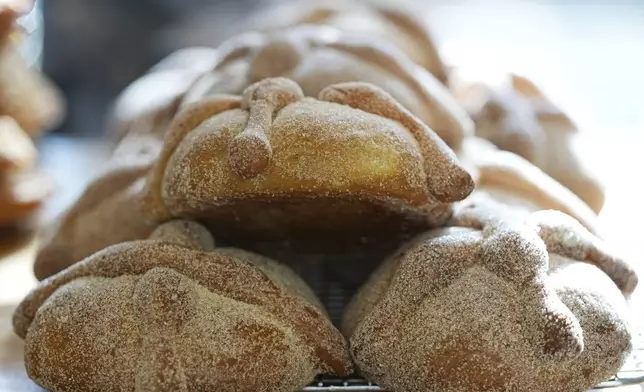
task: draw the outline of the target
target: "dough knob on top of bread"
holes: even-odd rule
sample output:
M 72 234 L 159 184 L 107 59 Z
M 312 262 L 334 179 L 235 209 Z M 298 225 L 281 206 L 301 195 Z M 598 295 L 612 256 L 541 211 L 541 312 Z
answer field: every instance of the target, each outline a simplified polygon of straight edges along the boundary
M 284 107 L 303 98 L 303 94 L 299 86 L 291 80 L 275 78 L 277 79 L 266 79 L 253 85 L 245 90 L 242 102 L 242 108 L 249 110 L 248 121 L 245 128 L 231 143 L 229 149 L 229 161 L 239 175 L 244 178 L 254 177 L 262 172 L 268 167 L 272 154 L 268 133 L 271 128 L 274 115 Z
M 626 294 L 632 290 L 637 279 L 633 271 L 570 217 L 554 211 L 536 213 L 524 220 L 524 216 L 507 210 L 504 205 L 487 200 L 459 207 L 450 225 L 461 226 L 430 231 L 416 238 L 383 263 L 352 299 L 344 314 L 343 331 L 349 338 L 352 354 L 358 370 L 370 380 L 389 390 L 494 391 L 523 391 L 527 384 L 536 392 L 586 390 L 614 375 L 622 365 L 631 347 L 631 335 L 627 320 L 626 302 L 619 289 Z
M 249 32 L 230 39 L 217 48 L 218 58 L 214 67 L 199 78 L 186 94 L 182 104 L 186 106 L 199 101 L 205 97 L 218 94 L 240 94 L 247 86 L 269 77 L 286 77 L 298 83 L 306 96 L 316 96 L 328 85 L 346 82 L 367 82 L 377 85 L 389 93 L 407 109 L 427 124 L 451 147 L 456 148 L 464 138 L 473 133 L 473 123 L 443 85 L 433 76 L 411 61 L 397 48 L 386 42 L 379 41 L 370 36 L 353 35 L 329 26 L 301 25 L 287 29 L 265 32 Z
M 246 88 L 242 98 L 224 95 L 214 95 L 194 103 L 178 114 L 165 141 L 164 148 L 149 177 L 144 202 L 149 215 L 159 222 L 179 216 L 198 220 L 224 240 L 287 240 L 303 247 L 326 244 L 327 235 L 339 237 L 338 247 L 358 244 L 365 238 L 385 238 L 419 228 L 439 225 L 449 217 L 450 203 L 463 199 L 472 191 L 473 183 L 469 173 L 461 167 L 454 154 L 436 134 L 380 88 L 366 83 L 342 83 L 329 86 L 321 91 L 317 98 L 304 97 L 297 83 L 284 78 L 268 78 Z
M 552 360 L 567 361 L 575 358 L 583 351 L 583 341 L 581 327 L 568 308 L 557 298 L 555 293 L 544 285 L 548 264 L 548 252 L 536 235 L 523 228 L 517 229 L 500 228 L 489 232 L 481 244 L 480 257 L 488 270 L 523 291 L 520 299 L 524 313 L 522 323 L 527 332 L 526 338 L 532 340 L 537 358 L 544 360 Z
M 213 238 L 205 228 L 194 222 L 177 220 L 168 222 L 157 228 L 147 240 L 126 242 L 109 247 L 49 278 L 27 296 L 14 313 L 14 330 L 25 342 L 25 363 L 29 376 L 42 386 L 54 392 L 74 390 L 103 391 L 115 388 L 136 391 L 229 391 L 250 390 L 270 392 L 290 392 L 307 385 L 319 374 L 348 375 L 352 370 L 346 341 L 328 318 L 324 309 L 309 287 L 290 269 L 268 258 L 238 249 L 214 247 Z
M 495 227 L 512 222 L 519 222 L 531 231 L 536 233 L 545 246 L 548 252 L 572 259 L 587 262 L 597 267 L 610 277 L 621 291 L 625 294 L 631 294 L 635 289 L 638 283 L 638 278 L 633 266 L 627 262 L 607 243 L 593 234 L 579 222 L 569 215 L 557 210 L 540 210 L 527 215 L 517 214 L 498 201 L 487 199 L 468 199 L 457 207 L 448 225 L 453 226 L 475 228 L 483 231 L 486 227 Z

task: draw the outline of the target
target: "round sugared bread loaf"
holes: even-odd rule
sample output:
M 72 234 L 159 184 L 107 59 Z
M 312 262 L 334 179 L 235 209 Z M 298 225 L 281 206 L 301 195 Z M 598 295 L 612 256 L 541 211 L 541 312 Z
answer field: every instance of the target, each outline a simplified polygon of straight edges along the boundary
M 319 246 L 324 252 L 331 246 L 364 245 L 444 223 L 450 217 L 451 203 L 465 198 L 473 189 L 472 177 L 459 165 L 454 154 L 435 133 L 379 88 L 365 83 L 350 83 L 327 86 L 317 98 L 305 97 L 297 84 L 283 77 L 263 80 L 249 87 L 242 97 L 216 96 L 189 107 L 176 117 L 147 184 L 146 209 L 154 220 L 162 221 L 176 217 L 194 218 L 208 226 L 216 236 L 228 240 L 238 239 L 288 241 L 302 247 Z
M 216 249 L 209 233 L 195 222 L 174 221 L 161 226 L 146 240 L 122 243 L 105 249 L 43 282 L 18 307 L 14 315 L 14 331 L 25 340 L 25 363 L 29 377 L 52 392 L 125 390 L 141 392 L 236 391 L 290 392 L 307 385 L 320 373 L 347 376 L 353 370 L 345 339 L 331 323 L 319 302 L 303 281 L 289 269 L 267 258 L 237 249 Z
M 380 266 L 351 302 L 345 313 L 343 331 L 350 339 L 351 350 L 358 371 L 387 390 L 420 390 L 454 392 L 524 391 L 527 384 L 534 392 L 553 392 L 584 391 L 611 377 L 619 370 L 631 348 L 631 336 L 627 322 L 627 308 L 622 292 L 631 293 L 638 283 L 634 270 L 573 219 L 561 212 L 543 211 L 531 215 L 525 223 L 503 205 L 493 205 L 480 202 L 457 212 L 453 224 L 463 226 L 431 231 L 417 238 Z

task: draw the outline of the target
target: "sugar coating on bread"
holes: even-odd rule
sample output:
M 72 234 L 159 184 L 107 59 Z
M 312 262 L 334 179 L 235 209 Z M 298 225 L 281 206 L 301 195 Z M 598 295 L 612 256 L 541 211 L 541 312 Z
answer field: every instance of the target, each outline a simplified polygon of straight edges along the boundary
M 446 68 L 439 54 L 425 23 L 418 18 L 418 11 L 408 4 L 397 3 L 394 7 L 380 2 L 332 1 L 296 1 L 264 7 L 254 14 L 244 23 L 246 30 L 272 31 L 286 29 L 295 29 L 303 25 L 319 25 L 332 26 L 339 29 L 348 34 L 371 37 L 394 45 L 412 60 L 432 73 L 442 84 L 447 82 Z
M 457 207 L 448 225 L 453 226 L 474 228 L 480 230 L 488 228 L 517 222 L 535 231 L 550 253 L 593 264 L 611 278 L 620 290 L 625 294 L 631 294 L 639 283 L 633 266 L 626 261 L 608 244 L 588 231 L 585 227 L 572 217 L 560 211 L 552 210 L 543 210 L 535 212 L 527 216 L 517 215 L 512 209 L 497 201 L 487 198 L 473 198 L 465 201 Z
M 573 217 L 581 223 L 595 235 L 601 235 L 597 215 L 589 206 L 571 191 L 556 181 L 537 167 L 516 154 L 501 150 L 484 139 L 474 137 L 466 140 L 457 151 L 457 155 L 460 161 L 472 175 L 476 183 L 476 190 L 469 198 L 490 199 L 509 207 L 515 214 L 519 213 L 525 216 L 540 210 L 558 210 Z
M 206 72 L 188 91 L 183 101 L 184 106 L 214 94 L 239 94 L 249 85 L 269 77 L 287 77 L 298 83 L 306 96 L 317 96 L 321 90 L 332 84 L 348 82 L 367 82 L 377 85 L 389 93 L 407 109 L 427 124 L 451 147 L 457 147 L 465 137 L 473 134 L 473 124 L 465 112 L 456 102 L 445 87 L 431 75 L 406 58 L 397 48 L 368 36 L 355 36 L 328 26 L 301 25 L 291 28 L 263 33 L 253 32 L 242 34 L 223 43 L 217 50 L 219 57 L 216 65 L 211 72 Z
M 298 85 L 288 78 L 270 78 L 249 86 L 241 99 L 229 96 L 212 96 L 188 107 L 177 116 L 166 139 L 163 150 L 148 179 L 145 206 L 151 217 L 159 221 L 175 217 L 193 218 L 205 223 L 220 238 L 281 238 L 300 244 L 299 236 L 322 241 L 325 233 L 348 233 L 342 238 L 370 237 L 388 230 L 394 232 L 402 225 L 409 228 L 439 225 L 449 217 L 450 203 L 465 198 L 471 191 L 473 182 L 449 148 L 425 125 L 379 88 L 365 83 L 348 83 L 333 85 L 322 90 L 317 98 L 304 97 Z
M 358 110 L 347 110 L 335 105 L 316 104 L 310 99 L 305 100 L 301 109 L 302 115 L 315 110 L 329 109 L 326 113 L 312 114 L 329 118 L 329 123 L 336 128 L 335 133 L 320 135 L 320 138 L 332 139 L 336 138 L 349 140 L 351 136 L 358 137 L 368 137 L 370 133 L 376 135 L 380 132 L 378 126 L 385 123 L 373 115 L 398 122 L 408 130 L 401 135 L 408 138 L 402 142 L 410 144 L 408 155 L 414 155 L 414 149 L 419 147 L 424 163 L 427 185 L 433 188 L 433 196 L 439 201 L 455 201 L 469 193 L 472 185 L 468 174 L 459 168 L 455 156 L 431 131 L 384 92 L 373 85 L 358 83 L 347 83 L 328 87 L 319 93 L 319 100 L 350 106 Z M 290 118 L 273 113 L 273 122 L 284 121 L 284 127 L 292 132 L 298 130 L 306 135 L 308 125 L 306 121 L 315 117 L 305 117 L 299 121 L 297 112 L 291 112 Z M 249 123 L 254 124 L 267 116 L 261 113 L 263 105 L 284 109 L 288 106 L 284 104 L 273 104 L 265 99 L 253 104 L 245 100 L 243 104 L 250 109 Z M 289 90 L 294 83 L 286 79 L 275 78 L 266 80 L 250 87 L 245 94 L 246 97 L 249 91 L 261 90 L 279 82 L 277 89 Z M 174 143 L 166 143 L 164 158 L 171 154 L 180 136 L 185 137 L 184 121 L 177 121 L 175 129 L 170 138 Z M 375 123 L 369 129 L 359 120 L 371 120 Z M 332 178 L 343 174 L 339 173 L 319 173 Z M 302 98 L 301 92 L 293 96 L 298 98 L 289 102 L 293 103 Z M 262 131 L 267 131 L 271 122 L 262 125 Z M 307 173 L 293 174 L 308 179 Z M 246 134 L 243 132 L 235 137 L 245 139 Z M 347 170 L 346 165 L 339 165 L 339 171 Z M 415 143 L 410 143 L 409 136 L 415 138 Z M 386 148 L 382 148 L 382 152 L 386 154 Z M 400 142 L 389 137 L 391 141 Z M 391 128 L 390 124 L 383 128 Z M 179 133 L 179 137 L 172 137 Z M 164 161 L 159 166 L 163 167 Z M 202 122 L 206 119 L 200 118 Z
M 482 83 L 468 85 L 464 87 L 455 87 L 455 95 L 470 114 L 476 123 L 476 135 L 489 140 L 503 150 L 516 153 L 535 165 L 569 189 L 587 204 L 597 214 L 604 204 L 604 189 L 599 181 L 584 164 L 575 148 L 575 139 L 578 133 L 577 125 L 541 91 L 533 82 L 522 76 L 511 74 L 499 86 L 488 86 Z
M 201 47 L 191 47 L 181 49 L 169 55 L 154 66 L 145 74 L 133 82 L 122 91 L 114 102 L 108 127 L 108 133 L 113 134 L 119 140 L 128 135 L 151 135 L 162 140 L 172 119 L 178 110 L 180 101 L 196 79 L 203 73 L 211 69 L 216 62 L 217 53 L 216 49 Z
M 271 260 L 239 250 L 204 251 L 199 248 L 212 245 L 212 238 L 206 238 L 204 229 L 196 224 L 174 221 L 166 224 L 176 227 L 157 229 L 152 239 L 119 244 L 106 249 L 46 280 L 23 301 L 14 314 L 14 327 L 17 334 L 26 339 L 26 361 L 28 372 L 39 384 L 54 391 L 75 390 L 97 391 L 112 387 L 116 379 L 123 389 L 145 391 L 222 390 L 292 391 L 306 385 L 319 373 L 345 375 L 352 371 L 345 340 L 324 315 L 318 301 L 309 302 L 310 290 L 295 274 Z
M 576 260 L 583 260 L 596 266 L 610 277 L 621 291 L 630 295 L 635 289 L 638 283 L 638 278 L 633 266 L 628 263 L 623 259 L 607 244 L 593 235 L 578 222 L 570 216 L 553 211 L 540 211 L 530 217 L 529 222 L 537 228 L 540 236 L 551 252 Z
M 609 277 L 584 258 L 561 264 L 559 252 L 578 255 L 565 238 L 582 237 L 588 232 L 580 226 L 566 236 L 555 236 L 546 229 L 526 223 L 506 211 L 495 212 L 497 207 L 481 204 L 455 211 L 455 220 L 468 227 L 435 230 L 418 238 L 381 266 L 355 297 L 347 309 L 342 331 L 350 337 L 351 349 L 358 369 L 372 381 L 392 390 L 493 391 L 520 391 L 529 384 L 537 391 L 558 391 L 585 390 L 610 377 L 619 369 L 630 349 L 630 339 L 624 298 Z M 534 219 L 557 226 L 559 235 L 563 230 L 558 223 L 571 218 L 549 219 L 535 214 Z M 587 273 L 598 286 L 582 284 L 578 272 Z M 618 285 L 623 275 L 612 275 Z M 620 261 L 613 256 L 610 262 L 616 266 Z M 568 223 L 565 230 L 572 230 Z
M 155 227 L 154 223 L 148 221 L 142 209 L 142 200 L 146 176 L 161 147 L 161 142 L 155 137 L 146 137 L 142 135 L 127 135 L 117 147 L 103 172 L 91 181 L 83 192 L 73 204 L 57 218 L 55 222 L 46 228 L 34 265 L 34 271 L 37 279 L 44 279 L 106 247 L 121 242 L 147 238 Z
M 16 173 L 6 173 L 0 176 L 0 226 L 12 226 L 34 214 L 37 210 L 51 193 L 53 187 L 50 178 L 43 172 L 39 170 L 29 170 Z
M 5 115 L 14 118 L 25 132 L 33 136 L 38 134 L 45 130 L 55 127 L 62 119 L 64 111 L 64 101 L 62 95 L 49 79 L 38 71 L 29 67 L 25 60 L 11 47 L 0 48 L 0 115 Z

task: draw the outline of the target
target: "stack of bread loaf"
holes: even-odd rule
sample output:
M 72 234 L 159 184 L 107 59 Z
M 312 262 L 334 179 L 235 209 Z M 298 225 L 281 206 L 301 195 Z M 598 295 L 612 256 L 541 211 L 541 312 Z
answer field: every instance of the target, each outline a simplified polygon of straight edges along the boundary
M 17 24 L 17 18 L 30 11 L 33 4 L 28 1 L 0 1 L 0 227 L 14 225 L 33 213 L 50 191 L 51 186 L 46 176 L 36 168 L 37 152 L 32 139 L 46 129 L 54 125 L 60 117 L 62 110 L 61 100 L 57 91 L 45 77 L 30 66 L 17 50 L 24 35 Z
M 38 384 L 53 391 L 297 391 L 321 375 L 347 376 L 355 372 L 388 391 L 583 391 L 615 374 L 632 348 L 626 298 L 638 281 L 631 267 L 600 238 L 597 215 L 603 200 L 601 189 L 570 150 L 567 135 L 575 129 L 571 121 L 526 79 L 512 75 L 508 88 L 470 95 L 478 86 L 454 88 L 429 34 L 412 13 L 371 5 L 305 1 L 251 19 L 249 32 L 233 37 L 215 49 L 191 48 L 175 53 L 129 87 L 116 101 L 111 129 L 120 141 L 108 166 L 48 232 L 36 260 L 35 273 L 43 282 L 16 308 L 14 330 L 26 341 L 26 371 Z M 308 269 L 338 280 L 329 284 L 352 298 L 338 316 Z

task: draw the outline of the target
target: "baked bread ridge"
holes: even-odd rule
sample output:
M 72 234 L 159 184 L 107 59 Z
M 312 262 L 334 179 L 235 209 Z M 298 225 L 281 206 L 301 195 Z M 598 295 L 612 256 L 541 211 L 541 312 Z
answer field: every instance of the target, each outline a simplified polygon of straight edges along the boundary
M 638 279 L 631 268 L 573 219 L 557 211 L 543 211 L 534 214 L 524 223 L 503 206 L 480 202 L 457 209 L 452 224 L 460 226 L 434 230 L 418 237 L 381 265 L 355 296 L 346 310 L 342 330 L 350 339 L 352 354 L 358 370 L 372 381 L 389 390 L 492 391 L 523 391 L 528 384 L 535 391 L 584 391 L 612 376 L 618 371 L 631 348 L 626 302 L 619 289 L 626 294 L 633 291 Z
M 252 14 L 239 30 L 256 30 L 267 32 L 297 27 L 304 24 L 331 26 L 348 33 L 372 37 L 395 46 L 408 57 L 431 73 L 442 83 L 447 83 L 447 67 L 443 62 L 428 28 L 418 17 L 422 11 L 415 8 L 408 2 L 396 2 L 395 6 L 383 2 L 347 1 L 341 0 L 317 1 L 297 1 L 271 5 L 260 9 Z
M 575 149 L 575 140 L 580 134 L 577 125 L 565 112 L 549 99 L 535 83 L 523 76 L 510 73 L 500 83 L 467 82 L 454 79 L 452 89 L 456 98 L 464 107 L 475 122 L 475 135 L 489 140 L 502 149 L 520 155 L 569 189 L 588 205 L 596 213 L 601 212 L 605 199 L 604 188 L 598 178 L 592 174 Z
M 0 114 L 14 118 L 25 132 L 34 137 L 46 130 L 54 128 L 61 122 L 66 108 L 62 94 L 48 78 L 37 70 L 31 68 L 15 49 L 8 45 L 4 47 L 0 47 Z
M 53 186 L 49 177 L 40 170 L 34 169 L 23 172 L 0 174 L 0 227 L 11 227 L 23 222 L 36 212 L 46 198 L 51 194 Z
M 217 250 L 207 230 L 195 222 L 170 221 L 155 230 L 149 239 L 118 244 L 101 251 L 42 282 L 17 308 L 14 315 L 14 331 L 26 340 L 26 364 L 29 375 L 42 386 L 56 392 L 77 390 L 102 391 L 125 389 L 139 391 L 293 391 L 309 383 L 319 373 L 347 375 L 352 367 L 345 339 L 326 317 L 321 306 L 304 283 L 285 267 L 261 256 L 234 249 Z
M 218 53 L 216 49 L 204 47 L 188 47 L 176 51 L 168 55 L 139 78 L 126 87 L 118 96 L 112 104 L 109 122 L 107 126 L 107 134 L 117 142 L 121 142 L 127 135 L 153 136 L 162 141 L 170 122 L 178 110 L 180 102 L 185 94 L 200 75 L 209 70 L 216 64 Z
M 148 220 L 142 209 L 142 199 L 146 177 L 161 148 L 161 142 L 155 137 L 129 133 L 121 142 L 101 173 L 88 184 L 82 194 L 44 230 L 34 265 L 35 276 L 40 280 L 48 277 L 108 246 L 122 242 L 147 238 L 156 225 Z
M 46 197 L 50 195 L 52 188 L 51 180 L 40 170 L 36 168 L 37 158 L 37 151 L 32 140 L 12 117 L 0 115 L 0 227 L 14 226 L 22 222 L 36 211 Z
M 464 141 L 457 153 L 459 160 L 468 170 L 476 182 L 476 189 L 469 198 L 491 199 L 504 204 L 518 214 L 525 216 L 541 210 L 558 210 L 573 217 L 594 234 L 601 237 L 601 231 L 597 215 L 587 204 L 571 191 L 534 165 L 518 155 L 498 148 L 488 141 L 477 137 L 472 137 Z
M 370 36 L 347 33 L 330 26 L 318 25 L 299 25 L 288 28 L 265 32 L 251 31 L 229 39 L 217 47 L 218 59 L 211 72 L 207 72 L 197 80 L 183 100 L 184 106 L 214 94 L 240 94 L 248 86 L 268 77 L 287 77 L 298 83 L 306 96 L 317 96 L 322 89 L 332 84 L 357 81 L 372 83 L 382 88 L 428 125 L 452 148 L 456 148 L 465 137 L 473 134 L 475 125 L 444 86 L 430 74 L 407 58 L 398 48 L 385 42 L 375 40 Z
M 469 174 L 461 168 L 453 152 L 425 125 L 379 88 L 365 83 L 348 83 L 329 86 L 320 93 L 317 99 L 304 97 L 298 85 L 286 78 L 268 78 L 250 86 L 241 98 L 230 96 L 213 96 L 187 108 L 175 118 L 162 152 L 149 177 L 145 204 L 151 218 L 161 221 L 176 217 L 194 218 L 209 226 L 209 221 L 221 222 L 223 213 L 231 214 L 229 230 L 235 230 L 235 225 L 256 226 L 258 232 L 280 232 L 295 224 L 295 233 L 305 226 L 322 225 L 322 221 L 314 219 L 326 202 L 327 212 L 345 198 L 358 207 L 342 207 L 337 216 L 347 221 L 366 216 L 359 211 L 385 205 L 383 211 L 399 221 L 407 214 L 401 206 L 427 218 L 424 226 L 442 224 L 449 216 L 449 204 L 468 196 L 473 185 Z M 271 223 L 276 222 L 284 208 L 292 208 L 284 227 L 264 228 L 255 215 L 244 217 L 245 211 L 258 211 L 246 205 L 243 209 L 232 207 L 232 213 L 224 208 L 226 204 L 242 200 L 272 208 Z M 304 214 L 303 196 L 321 208 Z M 215 235 L 226 235 L 220 230 L 215 230 Z
M 37 161 L 37 150 L 31 138 L 26 134 L 15 120 L 8 116 L 0 116 L 0 176 L 13 172 L 35 169 Z
M 540 239 L 546 246 L 549 253 L 553 253 L 563 257 L 592 264 L 604 272 L 625 295 L 632 294 L 638 283 L 638 278 L 633 266 L 622 258 L 617 251 L 604 241 L 594 235 L 570 215 L 554 210 L 541 210 L 529 215 L 523 223 L 537 232 Z M 485 231 L 488 227 L 500 227 L 510 222 L 517 221 L 517 217 L 501 203 L 491 200 L 480 200 L 470 199 L 457 207 L 448 225 L 454 227 L 467 227 Z

